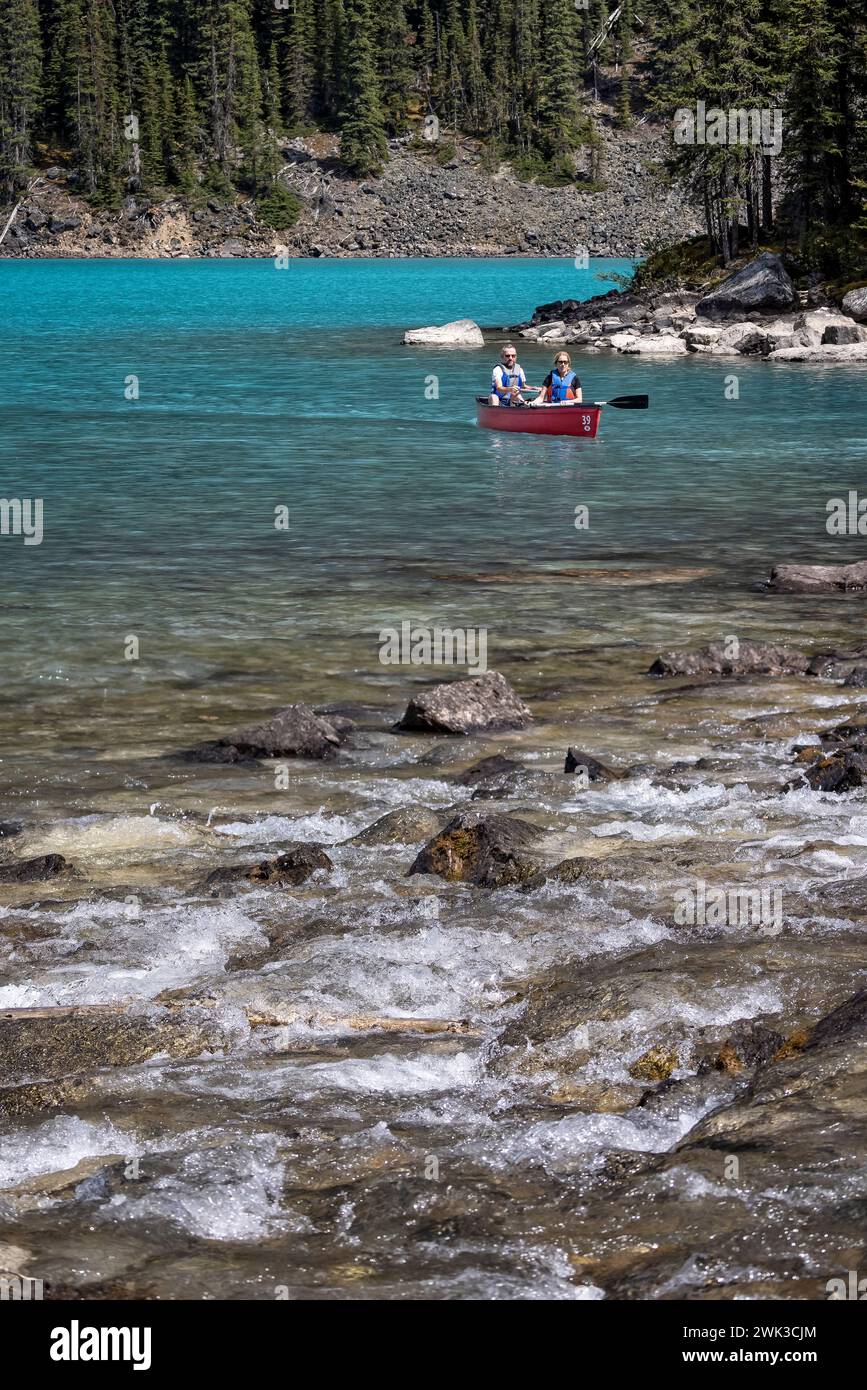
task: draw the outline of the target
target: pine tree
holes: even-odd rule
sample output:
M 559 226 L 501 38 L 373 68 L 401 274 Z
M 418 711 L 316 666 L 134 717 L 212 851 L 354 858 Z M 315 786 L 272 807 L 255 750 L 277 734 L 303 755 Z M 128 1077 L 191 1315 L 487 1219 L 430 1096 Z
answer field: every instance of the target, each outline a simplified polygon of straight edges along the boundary
M 381 0 L 374 23 L 374 31 L 378 85 L 381 112 L 386 130 L 394 136 L 406 130 L 409 105 L 409 98 L 413 77 L 408 54 L 409 31 L 403 0 Z
M 38 11 L 34 0 L 0 0 L 0 190 L 10 197 L 25 182 L 32 158 L 34 134 L 41 98 L 41 75 L 42 53 Z
M 371 40 L 371 24 L 368 0 L 347 0 L 345 9 L 346 21 L 346 56 L 341 96 L 341 158 L 352 174 L 362 177 L 379 172 L 386 157 L 387 148 L 378 96 Z
M 317 70 L 314 37 L 314 15 L 311 0 L 293 0 L 288 23 L 289 31 L 282 85 L 283 91 L 283 107 L 287 126 L 290 130 L 307 127 L 312 118 L 315 74 Z

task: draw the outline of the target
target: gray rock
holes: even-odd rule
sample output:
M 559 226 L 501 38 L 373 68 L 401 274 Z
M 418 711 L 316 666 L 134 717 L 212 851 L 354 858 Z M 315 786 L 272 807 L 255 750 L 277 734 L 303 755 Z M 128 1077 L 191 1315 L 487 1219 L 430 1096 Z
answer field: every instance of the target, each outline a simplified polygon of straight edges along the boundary
M 407 345 L 420 344 L 435 346 L 466 347 L 484 347 L 484 338 L 481 330 L 475 322 L 469 319 L 461 319 L 441 325 L 405 331 L 402 342 Z
M 320 845 L 306 842 L 297 842 L 287 846 L 277 856 L 254 865 L 230 866 L 212 871 L 206 878 L 203 887 L 213 896 L 221 896 L 235 888 L 247 884 L 256 887 L 266 886 L 282 888 L 299 886 L 305 882 L 317 871 L 333 869 L 333 863 Z
M 863 286 L 847 293 L 842 302 L 842 307 L 845 312 L 858 321 L 867 322 L 867 286 Z
M 299 703 L 283 708 L 271 719 L 259 724 L 247 726 L 223 738 L 203 744 L 189 751 L 185 756 L 194 761 L 224 763 L 234 763 L 257 758 L 296 757 L 323 759 L 334 757 L 342 740 L 342 733 L 328 720 L 318 715 L 307 704 Z
M 0 1015 L 0 1071 L 6 1084 L 76 1075 L 107 1066 L 131 1066 L 161 1052 L 174 1057 L 193 1057 L 205 1050 L 216 1050 L 222 1046 L 218 1028 L 213 1020 L 194 1015 L 184 1019 L 162 1014 L 155 1017 L 116 1014 L 112 1012 L 21 1010 Z
M 448 815 L 424 808 L 399 808 L 387 813 L 346 842 L 368 846 L 392 844 L 416 844 L 437 834 Z
M 710 318 L 724 317 L 734 313 L 773 312 L 790 308 L 797 302 L 792 282 L 779 257 L 772 253 L 764 252 L 749 264 L 729 277 L 697 303 L 696 310 L 698 315 Z
M 853 321 L 838 320 L 828 324 L 823 333 L 822 344 L 839 345 L 846 345 L 864 342 L 867 338 L 867 329 L 861 327 Z
M 767 587 L 769 591 L 783 593 L 807 593 L 864 592 L 867 587 L 867 560 L 844 565 L 796 565 L 786 564 L 775 566 L 772 570 Z
M 62 877 L 69 877 L 73 872 L 73 866 L 60 854 L 49 854 L 0 866 L 0 884 L 31 883 L 43 882 Z
M 462 735 L 481 730 L 523 728 L 532 720 L 531 714 L 501 673 L 489 672 L 482 676 L 439 685 L 413 698 L 396 726 L 396 730 L 432 732 Z
M 449 881 L 470 882 L 479 886 L 494 888 L 524 882 L 539 870 L 539 863 L 525 853 L 543 833 L 536 826 L 514 817 L 468 810 L 458 814 L 421 850 L 408 872 L 412 875 L 421 873 L 437 875 Z
M 58 216 L 56 215 L 51 217 L 50 224 L 50 231 L 55 234 L 59 234 L 70 231 L 76 230 L 81 224 L 81 219 L 73 215 Z
M 700 649 L 667 652 L 658 656 L 649 669 L 648 674 L 656 676 L 680 676 L 711 675 L 716 676 L 804 674 L 809 666 L 809 658 L 803 653 L 777 645 L 744 640 L 739 642 L 736 655 L 729 655 L 726 650 L 728 643 L 717 642 Z
M 611 769 L 592 756 L 569 747 L 565 759 L 564 772 L 568 774 L 575 774 L 581 769 L 585 770 L 589 781 L 605 781 L 618 779 L 623 775 Z

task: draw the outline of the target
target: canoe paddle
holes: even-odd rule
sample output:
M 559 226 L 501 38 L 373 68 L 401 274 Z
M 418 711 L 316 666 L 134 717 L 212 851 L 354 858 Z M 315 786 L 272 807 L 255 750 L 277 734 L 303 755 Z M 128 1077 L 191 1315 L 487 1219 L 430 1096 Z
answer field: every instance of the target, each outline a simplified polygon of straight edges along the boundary
M 604 406 L 626 409 L 649 409 L 649 395 L 638 394 L 621 396 L 607 401 L 588 401 L 580 402 L 570 401 L 557 403 L 571 407 L 580 405 L 597 407 Z M 542 387 L 527 386 L 521 389 L 526 392 L 539 391 Z
M 591 403 L 597 406 L 601 406 L 605 405 L 616 408 L 629 409 L 645 409 L 649 408 L 649 399 L 648 395 L 644 394 L 622 396 L 606 401 L 598 401 Z

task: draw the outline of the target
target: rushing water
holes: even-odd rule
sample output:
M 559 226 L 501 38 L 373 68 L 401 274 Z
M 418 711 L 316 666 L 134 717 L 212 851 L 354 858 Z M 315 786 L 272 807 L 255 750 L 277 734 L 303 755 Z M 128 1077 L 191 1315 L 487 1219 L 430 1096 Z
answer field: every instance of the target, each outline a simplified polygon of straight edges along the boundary
M 763 1168 L 734 1188 L 674 1147 L 743 1084 L 697 1065 L 695 1047 L 745 1020 L 766 1020 L 786 1034 L 852 994 L 866 971 L 859 914 L 844 898 L 818 909 L 823 889 L 867 874 L 864 796 L 785 791 L 792 743 L 858 710 L 858 692 L 812 678 L 709 684 L 657 683 L 645 674 L 655 652 L 734 635 L 815 648 L 863 641 L 863 600 L 769 596 L 758 587 L 775 560 L 861 559 L 860 541 L 827 536 L 825 502 L 857 486 L 867 440 L 866 371 L 697 357 L 666 362 L 576 353 L 588 399 L 647 390 L 649 413 L 606 412 L 595 442 L 501 437 L 475 428 L 472 397 L 487 381 L 498 337 L 482 352 L 402 348 L 403 328 L 465 315 L 505 326 L 553 297 L 588 296 L 625 263 L 368 261 L 295 263 L 31 262 L 0 264 L 0 451 L 3 497 L 43 498 L 43 543 L 3 535 L 1 718 L 3 858 L 63 853 L 78 877 L 0 891 L 0 1008 L 85 1004 L 134 1006 L 193 999 L 218 1035 L 203 1055 L 158 1055 L 69 1079 L 70 1067 L 24 1070 L 17 1083 L 56 1075 L 60 1092 L 6 1099 L 0 1126 L 0 1234 L 29 1274 L 100 1295 L 269 1297 L 280 1287 L 320 1297 L 668 1297 L 687 1287 L 776 1294 L 837 1273 L 849 1227 L 828 1215 L 863 1190 L 863 1169 L 827 1174 L 797 1151 L 784 1178 Z M 463 805 L 472 795 L 449 775 L 493 750 L 522 758 L 539 776 L 491 808 L 520 811 L 547 831 L 547 859 L 606 856 L 606 871 L 587 884 L 495 892 L 405 876 L 418 845 L 344 843 L 390 809 Z M 536 715 L 525 733 L 449 741 L 390 732 L 408 698 L 436 673 L 378 663 L 379 629 L 403 622 L 486 627 L 489 665 L 506 674 Z M 296 700 L 349 705 L 361 728 L 336 763 L 294 764 L 286 786 L 269 766 L 196 766 L 165 756 Z M 790 905 L 781 937 L 673 925 L 672 884 L 678 875 L 782 885 Z M 335 870 L 293 891 L 261 889 L 215 901 L 200 889 L 209 868 L 258 859 L 297 839 L 326 844 Z M 564 1036 L 511 1047 L 528 996 L 560 973 L 586 983 L 592 1047 Z M 569 742 L 635 774 L 583 792 L 560 772 Z M 649 1097 L 629 1068 L 666 1039 L 679 1048 L 675 1087 Z M 383 1032 L 345 1022 L 374 1017 L 462 1021 L 453 1033 Z M 530 344 L 520 358 L 537 381 L 551 354 Z

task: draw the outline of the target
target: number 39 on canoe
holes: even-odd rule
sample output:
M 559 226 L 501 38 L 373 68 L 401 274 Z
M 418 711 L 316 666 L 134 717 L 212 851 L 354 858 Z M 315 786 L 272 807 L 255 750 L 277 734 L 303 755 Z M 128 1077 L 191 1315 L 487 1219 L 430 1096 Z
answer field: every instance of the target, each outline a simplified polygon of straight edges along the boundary
M 620 409 L 640 410 L 649 408 L 648 395 L 628 395 L 614 398 L 608 401 L 586 402 L 569 402 L 531 407 L 525 404 L 515 405 L 491 405 L 487 396 L 476 396 L 477 423 L 484 428 L 508 432 L 593 438 L 597 433 L 602 410 L 605 406 Z

